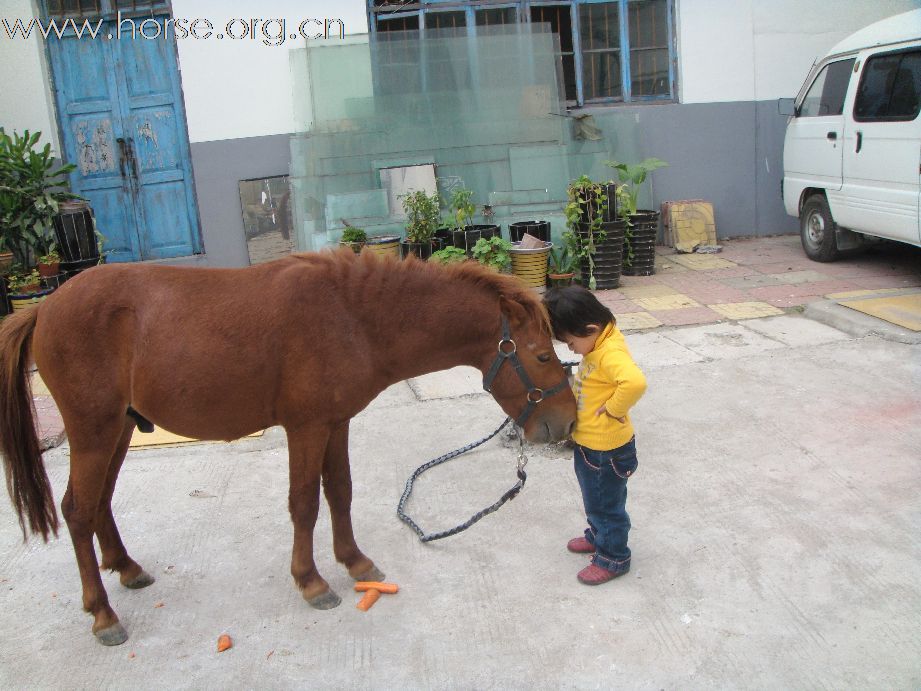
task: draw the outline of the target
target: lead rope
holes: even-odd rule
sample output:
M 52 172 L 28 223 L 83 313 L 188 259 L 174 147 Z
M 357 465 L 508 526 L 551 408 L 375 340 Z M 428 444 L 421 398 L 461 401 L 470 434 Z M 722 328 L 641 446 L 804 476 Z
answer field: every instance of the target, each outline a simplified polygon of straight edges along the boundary
M 508 416 L 496 430 L 484 438 L 438 457 L 417 468 L 406 482 L 405 488 L 397 506 L 397 515 L 401 521 L 407 524 L 419 537 L 420 541 L 424 543 L 452 536 L 467 529 L 486 516 L 496 511 L 504 504 L 518 495 L 527 480 L 525 469 L 528 459 L 524 452 L 524 440 L 520 428 L 515 428 L 518 444 L 517 464 L 516 471 L 518 482 L 501 496 L 497 502 L 473 515 L 465 522 L 451 529 L 427 535 L 422 529 L 405 511 L 405 505 L 411 495 L 415 480 L 424 472 L 476 448 L 493 438 L 513 420 Z M 576 364 L 576 362 L 561 363 L 567 369 Z

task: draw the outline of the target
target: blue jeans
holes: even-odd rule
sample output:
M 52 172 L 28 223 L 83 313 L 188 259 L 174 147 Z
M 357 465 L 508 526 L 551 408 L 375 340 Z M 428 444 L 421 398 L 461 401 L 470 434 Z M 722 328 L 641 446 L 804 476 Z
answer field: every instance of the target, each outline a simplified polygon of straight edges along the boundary
M 585 537 L 596 549 L 592 563 L 613 572 L 627 572 L 630 568 L 631 551 L 627 545 L 631 523 L 625 508 L 627 495 L 627 480 L 636 470 L 638 463 L 634 438 L 619 448 L 606 451 L 598 451 L 576 444 L 574 452 L 574 468 L 581 489 L 585 511 L 589 527 L 585 530 Z

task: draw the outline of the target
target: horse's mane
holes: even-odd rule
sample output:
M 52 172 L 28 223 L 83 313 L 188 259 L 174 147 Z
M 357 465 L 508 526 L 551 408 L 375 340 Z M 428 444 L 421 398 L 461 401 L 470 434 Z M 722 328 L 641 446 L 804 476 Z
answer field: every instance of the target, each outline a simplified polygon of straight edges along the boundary
M 391 257 L 382 257 L 366 250 L 359 255 L 347 249 L 337 251 L 330 251 L 299 253 L 291 255 L 296 260 L 306 262 L 337 275 L 359 273 L 366 279 L 372 276 L 387 273 L 397 278 L 414 276 L 431 280 L 433 285 L 440 284 L 447 280 L 460 282 L 493 295 L 497 300 L 501 296 L 522 306 L 530 319 L 535 321 L 550 332 L 549 320 L 545 307 L 535 292 L 513 275 L 502 274 L 477 262 L 467 261 L 445 265 L 435 262 L 421 261 L 412 256 L 402 261 Z

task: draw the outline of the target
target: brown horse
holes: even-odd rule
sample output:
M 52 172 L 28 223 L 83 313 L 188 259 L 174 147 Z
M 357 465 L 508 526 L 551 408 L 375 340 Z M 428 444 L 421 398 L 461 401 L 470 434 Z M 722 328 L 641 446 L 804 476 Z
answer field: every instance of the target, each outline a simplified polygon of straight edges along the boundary
M 8 487 L 24 533 L 57 534 L 58 520 L 35 432 L 29 377 L 30 358 L 34 360 L 61 413 L 70 444 L 70 477 L 61 508 L 71 536 L 82 582 L 84 609 L 94 616 L 93 631 L 101 643 L 114 646 L 128 639 L 103 587 L 93 539 L 95 533 L 102 553 L 101 568 L 119 572 L 122 585 L 139 589 L 154 581 L 126 552 L 110 509 L 115 483 L 135 427 L 149 431 L 154 424 L 186 437 L 230 441 L 277 424 L 285 428 L 289 447 L 289 510 L 295 528 L 291 572 L 306 601 L 323 610 L 341 602 L 318 572 L 313 559 L 313 532 L 318 513 L 321 482 L 331 511 L 334 556 L 358 580 L 384 577 L 356 545 L 351 522 L 351 480 L 348 459 L 348 422 L 391 383 L 458 365 L 472 365 L 484 372 L 487 387 L 504 411 L 521 422 L 527 440 L 540 442 L 567 438 L 575 419 L 575 402 L 552 346 L 547 318 L 537 297 L 517 280 L 470 263 L 445 268 L 416 261 L 381 260 L 366 251 L 360 258 L 347 250 L 335 253 L 303 254 L 244 269 L 209 269 L 135 265 L 100 266 L 74 277 L 37 307 L 8 317 L 0 328 L 0 436 Z

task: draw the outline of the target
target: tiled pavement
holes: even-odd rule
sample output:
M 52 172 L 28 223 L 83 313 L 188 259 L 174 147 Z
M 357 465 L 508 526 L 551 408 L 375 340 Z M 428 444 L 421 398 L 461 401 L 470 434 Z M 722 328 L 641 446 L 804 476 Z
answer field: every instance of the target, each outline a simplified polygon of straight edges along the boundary
M 622 277 L 620 288 L 597 292 L 598 298 L 612 310 L 622 331 L 649 330 L 664 326 L 696 325 L 768 317 L 802 309 L 809 302 L 823 300 L 830 295 L 837 297 L 921 286 L 921 250 L 900 245 L 886 244 L 855 257 L 828 264 L 813 263 L 804 255 L 798 235 L 721 241 L 724 250 L 717 254 L 677 254 L 670 248 L 658 247 L 656 275 L 644 277 Z M 44 449 L 60 444 L 64 436 L 60 416 L 45 386 L 37 379 L 33 390 Z
M 693 325 L 773 316 L 800 309 L 807 303 L 842 293 L 880 291 L 921 286 L 921 252 L 914 248 L 888 244 L 854 257 L 827 264 L 813 262 L 804 255 L 798 236 L 782 236 L 722 241 L 723 252 L 716 254 L 677 254 L 671 248 L 657 247 L 656 275 L 644 277 L 623 276 L 619 289 L 597 292 L 599 299 L 613 311 L 622 330 L 639 330 L 667 326 Z

